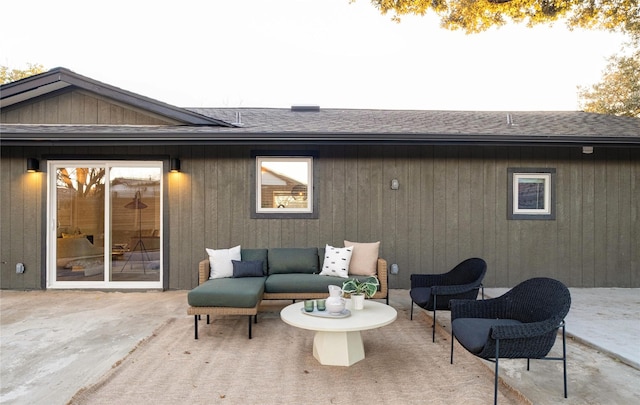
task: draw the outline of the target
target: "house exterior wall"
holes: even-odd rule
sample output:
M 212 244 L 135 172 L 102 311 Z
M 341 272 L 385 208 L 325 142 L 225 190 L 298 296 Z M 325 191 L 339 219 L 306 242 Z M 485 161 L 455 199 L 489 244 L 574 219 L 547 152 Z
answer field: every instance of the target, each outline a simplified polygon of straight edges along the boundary
M 640 148 L 597 148 L 592 155 L 583 155 L 579 148 L 454 146 L 307 146 L 320 154 L 314 168 L 320 171 L 316 188 L 319 198 L 319 219 L 250 219 L 250 204 L 253 164 L 250 150 L 275 148 L 259 146 L 105 147 L 42 148 L 4 147 L 0 149 L 0 240 L 1 258 L 0 289 L 38 289 L 44 286 L 46 187 L 45 173 L 25 174 L 25 158 L 59 155 L 85 157 L 130 155 L 134 160 L 153 155 L 179 156 L 183 172 L 166 176 L 168 228 L 168 285 L 170 289 L 190 289 L 197 285 L 197 264 L 206 257 L 205 248 L 250 247 L 342 246 L 344 239 L 363 242 L 381 240 L 381 256 L 400 267 L 399 275 L 390 275 L 390 288 L 409 288 L 410 273 L 443 273 L 465 258 L 479 256 L 488 262 L 486 287 L 510 287 L 530 277 L 547 276 L 559 279 L 571 287 L 640 287 Z M 556 219 L 551 221 L 507 220 L 507 171 L 509 167 L 547 167 L 556 169 Z M 15 274 L 15 263 L 24 262 L 27 272 Z M 400 189 L 390 190 L 391 179 L 399 179 Z
M 78 124 L 85 125 L 108 124 L 116 125 L 120 124 L 157 125 L 178 124 L 178 122 L 146 111 L 128 106 L 86 91 L 75 89 L 64 89 L 52 94 L 27 101 L 15 106 L 3 108 L 0 114 L 0 121 L 7 124 L 15 123 L 24 124 Z

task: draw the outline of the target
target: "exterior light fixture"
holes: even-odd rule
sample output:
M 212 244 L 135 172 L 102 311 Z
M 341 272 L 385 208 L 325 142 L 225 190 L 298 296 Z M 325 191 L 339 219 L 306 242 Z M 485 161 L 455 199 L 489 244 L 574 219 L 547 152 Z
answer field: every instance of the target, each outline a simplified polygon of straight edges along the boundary
M 32 173 L 39 171 L 39 160 L 35 158 L 27 158 L 27 172 Z
M 585 154 L 592 154 L 593 152 L 593 146 L 583 146 L 582 149 L 582 153 Z
M 398 190 L 399 188 L 399 183 L 398 179 L 392 179 L 391 182 L 391 189 L 394 190 Z
M 170 172 L 175 173 L 180 172 L 180 160 L 177 158 L 171 158 L 170 161 Z

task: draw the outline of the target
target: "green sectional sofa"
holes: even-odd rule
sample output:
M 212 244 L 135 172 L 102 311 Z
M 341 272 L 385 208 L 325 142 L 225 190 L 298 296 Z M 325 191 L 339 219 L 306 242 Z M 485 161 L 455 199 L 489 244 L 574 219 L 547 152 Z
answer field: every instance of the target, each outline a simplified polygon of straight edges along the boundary
M 274 248 L 270 249 L 241 249 L 241 261 L 262 261 L 262 276 L 246 277 L 233 277 L 210 279 L 210 259 L 202 260 L 199 264 L 199 285 L 188 293 L 188 315 L 193 315 L 195 324 L 195 339 L 198 339 L 198 321 L 202 315 L 206 315 L 208 324 L 212 315 L 248 315 L 249 337 L 252 338 L 252 323 L 257 322 L 258 309 L 262 300 L 291 300 L 318 299 L 328 297 L 328 285 L 342 285 L 346 278 L 332 276 L 320 275 L 324 254 L 324 248 Z M 372 299 L 386 299 L 388 305 L 387 261 L 378 257 L 375 271 L 380 283 L 379 289 Z M 363 275 L 352 276 L 348 277 L 367 278 Z

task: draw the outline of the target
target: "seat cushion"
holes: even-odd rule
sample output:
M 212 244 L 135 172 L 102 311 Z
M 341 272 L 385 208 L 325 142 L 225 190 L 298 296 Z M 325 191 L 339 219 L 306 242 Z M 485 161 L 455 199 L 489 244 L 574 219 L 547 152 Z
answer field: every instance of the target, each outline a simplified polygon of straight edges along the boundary
M 462 346 L 470 352 L 476 354 L 480 353 L 486 344 L 490 337 L 491 328 L 496 325 L 517 325 L 522 323 L 520 321 L 509 319 L 497 319 L 475 318 L 457 318 L 452 323 L 452 329 L 453 333 Z
M 221 278 L 209 280 L 195 288 L 188 293 L 188 305 L 198 307 L 225 307 L 248 308 L 255 307 L 262 298 L 264 291 L 264 284 L 266 277 L 247 277 L 243 278 Z
M 432 302 L 431 293 L 431 287 L 418 287 L 410 289 L 410 296 L 413 302 L 422 308 L 426 308 L 431 309 L 432 305 L 428 305 Z

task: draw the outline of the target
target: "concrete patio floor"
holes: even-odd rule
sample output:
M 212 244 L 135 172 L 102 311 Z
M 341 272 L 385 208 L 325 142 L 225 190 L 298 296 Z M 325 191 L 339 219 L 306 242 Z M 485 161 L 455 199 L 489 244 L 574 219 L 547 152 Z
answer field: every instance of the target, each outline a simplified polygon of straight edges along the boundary
M 96 381 L 170 317 L 186 317 L 186 291 L 146 292 L 34 291 L 23 292 L 2 290 L 0 297 L 0 404 L 66 404 L 79 389 Z M 567 318 L 569 399 L 562 398 L 562 362 L 532 361 L 531 371 L 526 371 L 526 360 L 505 360 L 500 362 L 500 377 L 535 404 L 640 404 L 640 289 L 572 289 L 572 308 Z M 449 313 L 438 313 L 438 325 L 447 332 L 436 335 L 436 343 L 432 343 L 430 327 L 425 328 L 425 344 L 450 344 Z M 407 290 L 390 290 L 391 306 L 408 310 L 410 302 Z M 500 296 L 507 289 L 486 289 L 487 296 Z M 552 351 L 559 354 L 561 338 Z M 486 361 L 487 366 L 493 371 L 493 364 Z M 129 398 L 127 403 L 135 403 L 135 398 Z

